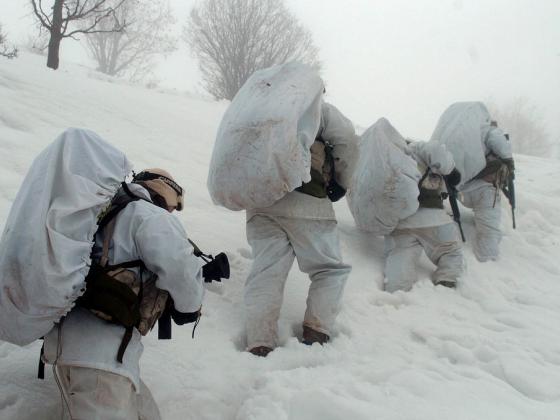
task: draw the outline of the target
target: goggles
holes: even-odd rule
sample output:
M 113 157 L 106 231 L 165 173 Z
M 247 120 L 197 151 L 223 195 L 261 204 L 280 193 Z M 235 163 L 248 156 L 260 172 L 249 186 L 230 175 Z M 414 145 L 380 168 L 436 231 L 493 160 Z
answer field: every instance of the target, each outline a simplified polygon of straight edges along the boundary
M 160 180 L 164 182 L 168 186 L 176 192 L 177 196 L 177 210 L 181 211 L 183 207 L 183 188 L 173 180 L 163 175 L 149 172 L 147 171 L 143 171 L 133 175 L 133 182 L 151 181 L 156 180 Z

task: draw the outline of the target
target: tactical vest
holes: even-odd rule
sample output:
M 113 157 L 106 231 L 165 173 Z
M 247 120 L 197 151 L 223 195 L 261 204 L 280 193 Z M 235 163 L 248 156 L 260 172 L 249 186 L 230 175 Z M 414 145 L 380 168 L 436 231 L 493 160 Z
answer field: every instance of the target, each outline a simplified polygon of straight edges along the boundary
M 504 186 L 506 181 L 509 174 L 509 170 L 506 164 L 502 160 L 492 153 L 490 152 L 486 157 L 486 164 L 485 168 L 480 171 L 473 179 L 481 179 L 487 182 L 492 184 L 496 187 L 501 188 Z
M 310 169 L 311 179 L 309 182 L 303 184 L 295 190 L 319 198 L 326 198 L 329 184 L 334 177 L 334 158 L 332 155 L 333 146 L 323 140 L 320 134 L 310 148 L 311 154 L 311 171 Z
M 418 186 L 420 193 L 418 199 L 421 207 L 428 208 L 435 208 L 442 209 L 444 208 L 443 201 L 443 194 L 444 180 L 441 175 L 433 173 L 430 168 L 420 164 L 418 164 L 418 168 L 423 175 L 418 184 Z
M 142 335 L 146 335 L 154 326 L 165 310 L 169 296 L 168 292 L 157 288 L 156 284 L 157 276 L 152 273 L 144 282 L 141 275 L 147 271 L 143 262 L 139 260 L 130 261 L 114 265 L 109 264 L 108 254 L 110 242 L 113 235 L 117 214 L 125 208 L 130 202 L 143 199 L 132 194 L 126 185 L 122 187 L 126 193 L 117 195 L 113 200 L 110 207 L 99 223 L 99 228 L 97 232 L 104 232 L 104 237 L 101 257 L 97 260 L 93 260 L 92 265 L 86 279 L 86 290 L 83 296 L 78 299 L 77 304 L 90 310 L 93 314 L 106 321 L 125 327 L 125 332 L 116 359 L 121 363 L 126 348 L 132 336 L 133 328 L 137 329 Z M 134 272 L 131 268 L 137 268 L 139 273 Z

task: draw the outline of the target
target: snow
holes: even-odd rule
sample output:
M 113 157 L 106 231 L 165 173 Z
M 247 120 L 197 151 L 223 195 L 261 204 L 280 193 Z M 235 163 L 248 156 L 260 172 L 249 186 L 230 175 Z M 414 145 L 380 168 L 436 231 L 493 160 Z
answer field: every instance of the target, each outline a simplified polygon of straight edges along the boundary
M 358 231 L 345 202 L 336 203 L 344 257 L 353 265 L 333 339 L 328 345 L 307 347 L 298 342 L 309 280 L 294 267 L 288 280 L 280 323 L 281 346 L 263 360 L 244 352 L 243 323 L 243 284 L 251 264 L 250 251 L 245 239 L 244 214 L 213 206 L 205 186 L 214 137 L 227 104 L 208 101 L 177 92 L 154 91 L 101 78 L 82 66 L 54 72 L 44 67 L 43 58 L 25 54 L 16 60 L 0 60 L 0 229 L 20 184 L 34 157 L 64 129 L 70 126 L 88 127 L 126 153 L 137 169 L 160 166 L 170 171 L 186 190 L 186 209 L 178 214 L 190 235 L 204 251 L 229 253 L 232 279 L 208 286 L 201 322 L 192 341 L 190 327 L 175 327 L 173 341 L 158 341 L 155 332 L 144 339 L 145 350 L 141 363 L 142 375 L 158 402 L 164 419 L 270 419 L 497 420 L 557 420 L 560 416 L 560 221 L 560 162 L 517 155 L 517 230 L 512 230 L 509 209 L 504 199 L 502 257 L 498 262 L 479 264 L 471 251 L 472 214 L 463 208 L 463 223 L 467 236 L 465 252 L 469 270 L 457 291 L 432 286 L 428 278 L 433 267 L 423 258 L 418 283 L 411 292 L 382 293 L 383 240 Z M 23 348 L 0 342 L 0 419 L 60 419 L 61 401 L 52 373 L 47 369 L 45 382 L 35 378 L 40 345 L 39 341 Z

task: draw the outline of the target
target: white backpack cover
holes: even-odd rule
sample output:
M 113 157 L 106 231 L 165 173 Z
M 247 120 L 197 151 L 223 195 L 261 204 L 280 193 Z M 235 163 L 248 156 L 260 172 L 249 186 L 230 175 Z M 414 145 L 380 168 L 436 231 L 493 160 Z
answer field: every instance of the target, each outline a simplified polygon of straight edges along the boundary
M 348 204 L 357 226 L 362 230 L 379 235 L 386 235 L 392 232 L 400 220 L 407 218 L 416 212 L 419 206 L 418 197 L 419 193 L 418 184 L 421 177 L 416 161 L 409 155 L 405 140 L 385 118 L 381 118 L 361 136 L 359 158 L 352 181 L 352 185 L 347 195 Z
M 301 63 L 291 62 L 255 72 L 247 81 L 233 99 L 223 118 L 218 132 L 211 159 L 207 184 L 213 202 L 232 210 L 250 209 L 268 207 L 301 184 L 310 180 L 310 148 L 319 129 L 321 114 L 321 104 L 324 87 L 321 79 L 315 70 Z
M 72 308 L 76 299 L 84 292 L 86 276 L 89 270 L 91 252 L 99 214 L 107 207 L 120 185 L 132 168 L 125 155 L 103 140 L 94 132 L 78 129 L 67 129 L 34 160 L 20 188 L 9 214 L 0 242 L 0 339 L 19 345 L 25 345 L 43 336 L 51 330 L 54 324 Z
M 458 187 L 473 179 L 486 165 L 485 148 L 485 138 L 490 128 L 491 117 L 485 105 L 480 102 L 461 102 L 450 105 L 440 118 L 430 140 L 437 143 L 444 144 L 453 157 L 456 168 L 461 172 L 461 182 Z

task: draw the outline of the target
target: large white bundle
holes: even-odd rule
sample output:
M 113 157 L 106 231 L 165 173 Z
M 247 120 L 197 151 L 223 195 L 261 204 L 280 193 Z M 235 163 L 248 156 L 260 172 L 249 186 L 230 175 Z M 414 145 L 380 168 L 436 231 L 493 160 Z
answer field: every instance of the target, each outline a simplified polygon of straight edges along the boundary
M 415 213 L 419 208 L 418 198 L 419 192 L 418 185 L 421 175 L 414 160 L 408 153 L 405 140 L 386 119 L 381 118 L 362 135 L 360 143 L 360 155 L 353 179 L 351 188 L 347 196 L 350 210 L 358 227 L 363 230 L 379 235 L 387 235 L 396 227 L 399 221 L 408 217 Z
M 320 125 L 321 103 L 324 87 L 321 79 L 315 70 L 303 64 L 293 62 L 255 72 L 237 94 L 223 117 L 218 133 L 211 160 L 207 185 L 213 202 L 233 210 L 268 207 L 304 182 L 310 181 L 310 149 Z
M 131 165 L 123 154 L 89 130 L 69 129 L 63 133 L 36 158 L 24 180 L 10 211 L 0 243 L 0 339 L 20 345 L 25 345 L 41 337 L 51 330 L 54 324 L 71 309 L 76 298 L 83 293 L 90 262 L 90 255 L 99 214 L 107 206 L 120 184 L 131 169 Z
M 486 162 L 484 140 L 490 128 L 491 117 L 485 105 L 480 102 L 462 102 L 453 104 L 442 114 L 429 142 L 443 143 L 452 154 L 456 167 L 462 175 L 461 183 L 459 186 L 472 179 L 486 166 Z

